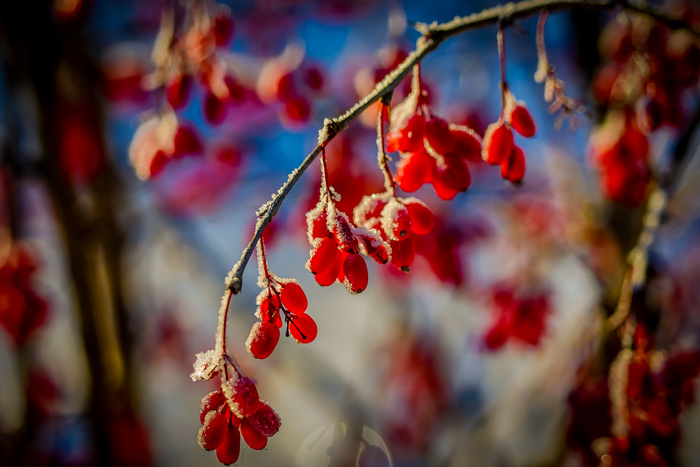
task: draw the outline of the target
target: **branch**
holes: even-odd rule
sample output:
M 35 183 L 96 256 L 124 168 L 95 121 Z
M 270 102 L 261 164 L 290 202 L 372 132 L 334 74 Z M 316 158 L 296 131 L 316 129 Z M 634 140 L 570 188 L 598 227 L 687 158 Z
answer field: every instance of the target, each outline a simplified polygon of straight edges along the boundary
M 442 24 L 434 24 L 417 23 L 413 26 L 424 35 L 418 40 L 416 48 L 398 67 L 391 72 L 367 95 L 340 117 L 325 119 L 323 127 L 319 132 L 318 144 L 297 169 L 292 172 L 284 184 L 272 198 L 257 210 L 258 219 L 253 237 L 242 253 L 241 257 L 229 273 L 226 280 L 227 289 L 236 294 L 240 292 L 244 270 L 265 228 L 271 221 L 286 197 L 302 175 L 330 141 L 370 106 L 395 89 L 398 85 L 422 59 L 434 50 L 446 39 L 467 31 L 501 23 L 505 26 L 512 23 L 516 19 L 532 16 L 544 10 L 551 12 L 576 8 L 584 8 L 602 11 L 611 11 L 619 7 L 642 14 L 663 22 L 673 29 L 684 29 L 700 39 L 700 29 L 668 15 L 661 8 L 637 1 L 621 0 L 528 0 L 517 3 L 510 3 L 492 8 Z

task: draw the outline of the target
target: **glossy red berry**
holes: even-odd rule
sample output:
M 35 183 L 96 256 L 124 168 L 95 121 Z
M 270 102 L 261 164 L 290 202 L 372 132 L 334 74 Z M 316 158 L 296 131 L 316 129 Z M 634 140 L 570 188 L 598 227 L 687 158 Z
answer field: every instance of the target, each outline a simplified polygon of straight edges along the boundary
M 484 135 L 482 153 L 482 157 L 489 165 L 497 165 L 509 157 L 512 151 L 513 143 L 513 135 L 511 129 L 507 127 L 504 122 L 500 121 L 489 125 Z
M 303 290 L 299 284 L 295 282 L 288 282 L 283 285 L 280 294 L 282 303 L 291 313 L 301 313 L 305 312 L 308 306 L 308 300 Z
M 454 148 L 454 143 L 448 123 L 444 119 L 437 117 L 433 117 L 427 122 L 425 132 L 426 138 L 431 147 L 439 154 L 443 155 L 448 153 Z
M 243 438 L 250 448 L 257 450 L 261 450 L 266 446 L 267 442 L 267 438 L 258 431 L 252 425 L 247 418 L 242 420 L 239 429 L 241 434 Z
M 206 450 L 214 450 L 223 442 L 228 428 L 228 423 L 225 416 L 218 412 L 210 411 L 205 418 L 203 425 L 199 431 L 198 440 L 199 446 Z
M 525 159 L 524 154 L 521 148 L 513 144 L 512 152 L 509 158 L 508 158 L 501 163 L 501 176 L 512 183 L 517 184 L 521 182 L 525 173 Z
M 328 268 L 335 261 L 337 256 L 339 253 L 337 245 L 332 238 L 324 238 L 310 251 L 310 258 L 306 265 L 309 270 L 315 275 Z
M 298 343 L 310 343 L 317 337 L 317 326 L 314 320 L 309 315 L 304 313 L 292 318 L 289 326 L 289 330 L 292 336 L 296 339 Z
M 368 283 L 368 270 L 364 258 L 357 254 L 348 254 L 343 263 L 344 283 L 347 289 L 350 293 L 357 294 L 366 290 Z
M 482 143 L 481 139 L 477 133 L 469 127 L 462 125 L 450 125 L 450 130 L 454 146 L 450 153 L 453 155 L 468 161 L 477 161 L 481 160 Z
M 202 399 L 200 409 L 200 421 L 203 425 L 205 419 L 207 415 L 210 411 L 217 411 L 222 405 L 226 403 L 226 398 L 223 394 L 221 390 L 217 391 L 214 391 L 208 394 Z
M 431 179 L 432 172 L 435 161 L 428 153 L 421 149 L 402 158 L 397 164 L 396 182 L 402 190 L 411 193 L 419 189 L 423 184 L 428 183 Z
M 255 357 L 259 359 L 264 359 L 271 355 L 279 340 L 280 336 L 280 330 L 276 324 L 265 321 L 266 322 L 256 322 L 253 326 L 245 345 L 247 350 Z
M 408 272 L 415 258 L 415 245 L 413 237 L 410 236 L 400 241 L 390 243 L 392 250 L 392 256 L 391 263 L 398 268 L 405 272 Z
M 395 131 L 391 131 L 386 135 L 387 147 L 387 152 L 393 152 L 398 151 L 404 153 L 417 151 L 423 148 L 423 141 L 426 131 L 426 124 L 424 116 L 419 113 L 414 113 L 407 121 L 405 126 Z
M 511 127 L 521 135 L 528 138 L 534 136 L 536 132 L 536 125 L 527 107 L 522 103 L 517 103 L 513 108 L 509 116 Z
M 434 215 L 430 209 L 423 203 L 417 200 L 406 202 L 404 203 L 409 213 L 412 225 L 412 232 L 417 235 L 425 235 L 430 233 L 434 228 L 435 222 Z
M 217 458 L 222 464 L 229 465 L 233 464 L 238 460 L 240 453 L 240 434 L 239 429 L 235 426 L 228 426 L 226 432 L 225 436 L 221 444 L 216 449 Z

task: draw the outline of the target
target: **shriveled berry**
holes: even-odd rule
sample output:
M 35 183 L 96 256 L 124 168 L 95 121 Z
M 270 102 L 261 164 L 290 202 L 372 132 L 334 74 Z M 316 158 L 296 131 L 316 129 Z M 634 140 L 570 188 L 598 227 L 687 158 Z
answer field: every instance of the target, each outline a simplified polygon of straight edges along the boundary
M 228 426 L 224 439 L 220 445 L 216 449 L 217 458 L 222 464 L 229 465 L 233 464 L 238 460 L 240 453 L 240 434 L 239 429 L 235 426 Z
M 305 312 L 308 306 L 308 300 L 303 290 L 299 284 L 295 282 L 288 282 L 283 285 L 280 294 L 282 303 L 290 312 L 297 313 L 301 313 Z
M 411 236 L 397 242 L 391 242 L 392 254 L 392 258 L 391 260 L 392 264 L 403 271 L 408 272 L 415 258 L 415 245 L 413 237 Z
M 218 412 L 210 411 L 205 418 L 203 425 L 199 430 L 198 439 L 199 446 L 208 451 L 216 449 L 223 441 L 227 432 L 228 424 L 225 416 Z
M 280 427 L 281 421 L 279 416 L 266 401 L 261 401 L 259 410 L 254 414 L 246 418 L 254 428 L 265 437 L 270 437 L 277 433 Z
M 513 129 L 523 136 L 528 138 L 534 136 L 536 132 L 536 125 L 527 107 L 522 103 L 517 103 L 512 110 L 510 114 L 510 123 Z
M 266 446 L 267 442 L 267 438 L 258 431 L 252 425 L 247 418 L 242 420 L 239 428 L 241 434 L 243 438 L 250 448 L 257 450 L 261 450 Z
M 339 249 L 343 252 L 348 253 L 356 253 L 358 248 L 358 242 L 353 233 L 349 222 L 345 215 L 340 213 L 335 216 L 335 223 L 333 231 L 334 236 Z
M 502 178 L 506 179 L 512 183 L 517 184 L 521 182 L 525 173 L 525 159 L 524 154 L 521 148 L 515 145 L 514 144 L 510 157 L 501 163 L 501 174 Z
M 412 232 L 417 235 L 424 235 L 429 234 L 433 230 L 435 223 L 434 215 L 430 209 L 423 203 L 416 199 L 414 201 L 404 202 L 410 216 L 412 224 Z
M 256 322 L 253 326 L 245 345 L 247 350 L 255 357 L 259 359 L 265 359 L 270 355 L 278 343 L 280 336 L 280 331 L 277 324 L 266 321 L 264 322 Z
M 310 343 L 317 337 L 317 326 L 314 320 L 309 315 L 304 313 L 293 317 L 289 325 L 289 330 L 292 336 L 296 339 L 298 343 Z
M 240 418 L 246 417 L 254 413 L 258 410 L 260 400 L 254 380 L 246 376 L 239 375 L 235 381 L 230 382 L 232 393 L 230 404 L 233 414 Z
M 203 425 L 205 419 L 207 415 L 210 411 L 217 411 L 222 405 L 226 403 L 226 398 L 223 394 L 221 390 L 217 391 L 214 391 L 208 394 L 202 399 L 200 409 L 200 421 Z
M 425 131 L 427 140 L 431 147 L 438 153 L 443 155 L 448 153 L 454 148 L 454 143 L 448 123 L 444 119 L 437 117 L 433 117 L 427 122 Z
M 512 151 L 513 143 L 513 135 L 511 129 L 507 127 L 504 122 L 500 121 L 491 124 L 488 126 L 483 139 L 482 157 L 489 165 L 497 165 L 509 157 Z
M 368 283 L 368 270 L 364 258 L 357 254 L 348 254 L 343 263 L 344 283 L 346 288 L 350 293 L 357 294 L 366 290 Z

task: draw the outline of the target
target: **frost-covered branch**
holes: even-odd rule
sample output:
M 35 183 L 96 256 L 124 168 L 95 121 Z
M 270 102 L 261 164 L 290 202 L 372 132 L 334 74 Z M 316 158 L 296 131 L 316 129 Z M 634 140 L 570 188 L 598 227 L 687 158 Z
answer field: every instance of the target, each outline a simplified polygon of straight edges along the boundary
M 613 10 L 618 7 L 649 16 L 665 23 L 672 29 L 683 29 L 700 38 L 700 29 L 668 14 L 659 7 L 642 2 L 621 0 L 616 1 L 594 0 L 527 0 L 517 3 L 510 3 L 492 8 L 442 24 L 431 24 L 417 23 L 413 26 L 422 34 L 416 47 L 400 65 L 386 76 L 372 91 L 341 116 L 330 119 L 325 119 L 323 128 L 319 132 L 318 144 L 307 156 L 298 168 L 294 170 L 284 184 L 272 198 L 257 211 L 258 219 L 253 237 L 242 253 L 240 259 L 231 270 L 226 280 L 227 289 L 236 294 L 240 292 L 244 270 L 265 228 L 271 221 L 286 197 L 302 175 L 321 152 L 324 147 L 370 106 L 395 89 L 411 70 L 446 39 L 467 31 L 501 23 L 504 27 L 518 19 L 532 16 L 546 10 L 550 12 L 580 8 L 599 10 Z

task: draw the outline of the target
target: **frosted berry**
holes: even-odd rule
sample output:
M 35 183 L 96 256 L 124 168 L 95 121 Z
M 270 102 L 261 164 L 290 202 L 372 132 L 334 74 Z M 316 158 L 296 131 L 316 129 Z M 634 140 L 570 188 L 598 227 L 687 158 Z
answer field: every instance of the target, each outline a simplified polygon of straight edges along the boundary
M 497 165 L 509 157 L 512 151 L 513 143 L 513 135 L 511 129 L 507 127 L 504 122 L 500 121 L 489 125 L 484 135 L 482 153 L 482 157 L 489 165 Z
M 280 336 L 280 331 L 277 325 L 266 321 L 267 322 L 256 322 L 253 326 L 245 345 L 247 350 L 255 357 L 259 359 L 265 359 L 270 355 L 278 343 Z
M 314 320 L 308 314 L 301 314 L 292 318 L 289 326 L 289 330 L 292 336 L 296 339 L 298 343 L 310 343 L 317 337 L 317 326 Z
M 342 252 L 349 253 L 356 253 L 358 248 L 358 242 L 351 229 L 350 223 L 343 213 L 336 215 L 336 220 L 333 232 L 338 247 Z
M 519 102 L 513 108 L 509 116 L 511 127 L 521 135 L 528 138 L 534 136 L 536 132 L 536 125 L 528 109 L 524 104 Z
M 279 415 L 265 401 L 261 401 L 259 410 L 254 414 L 246 418 L 254 428 L 265 437 L 270 437 L 277 433 L 280 427 L 281 423 Z
M 228 423 L 225 416 L 218 412 L 210 411 L 207 415 L 202 426 L 199 431 L 198 438 L 198 442 L 201 447 L 206 450 L 214 450 L 223 442 L 228 428 Z
M 308 212 L 307 215 L 307 227 L 312 239 L 318 238 L 329 237 L 332 235 L 327 226 L 327 213 L 325 209 L 318 211 L 316 209 Z
M 218 391 L 214 391 L 208 394 L 202 399 L 200 409 L 200 422 L 203 424 L 207 415 L 211 411 L 217 411 L 222 405 L 226 403 L 226 398 L 220 390 Z
M 282 303 L 291 313 L 301 313 L 305 312 L 308 306 L 308 301 L 306 296 L 300 285 L 295 282 L 288 282 L 282 286 L 281 292 L 280 294 Z
M 391 131 L 386 135 L 387 147 L 387 152 L 394 152 L 398 150 L 400 152 L 415 152 L 423 147 L 423 141 L 426 131 L 426 123 L 424 117 L 419 113 L 414 113 L 408 120 L 405 126 L 395 131 Z
M 248 420 L 247 418 L 242 420 L 239 428 L 241 434 L 243 438 L 250 448 L 257 450 L 261 450 L 266 446 L 267 442 L 267 438 L 254 428 Z
M 254 413 L 258 410 L 260 401 L 255 383 L 250 377 L 239 375 L 237 379 L 230 383 L 232 392 L 230 399 L 230 406 L 234 415 L 240 418 L 246 417 Z
M 235 426 L 228 426 L 225 436 L 221 444 L 216 449 L 217 458 L 222 464 L 229 465 L 233 464 L 238 460 L 240 453 L 240 434 L 239 429 Z
M 344 283 L 347 289 L 351 293 L 356 294 L 360 293 L 366 289 L 368 284 L 368 270 L 364 258 L 357 254 L 348 254 L 343 263 Z

